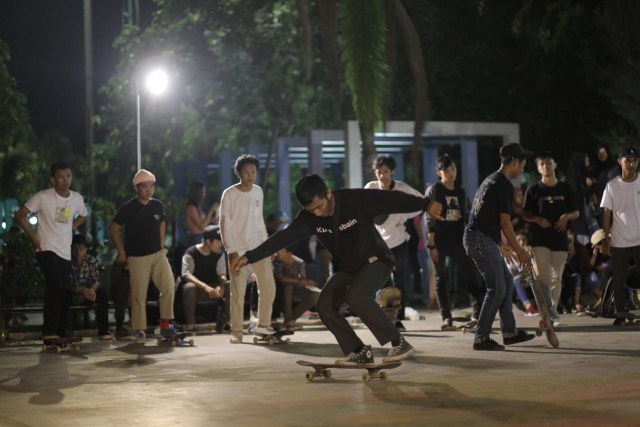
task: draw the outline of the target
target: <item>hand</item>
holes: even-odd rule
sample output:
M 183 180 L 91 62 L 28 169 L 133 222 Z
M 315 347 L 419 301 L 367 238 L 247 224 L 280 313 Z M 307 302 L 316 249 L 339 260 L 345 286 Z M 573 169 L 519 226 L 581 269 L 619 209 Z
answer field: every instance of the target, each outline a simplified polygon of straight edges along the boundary
M 439 252 L 437 248 L 436 247 L 432 247 L 434 248 L 430 249 L 430 255 L 433 262 L 435 263 L 439 262 Z
M 434 200 L 431 200 L 427 206 L 426 213 L 433 219 L 441 221 L 445 219 L 441 217 L 442 209 L 442 204 Z
M 529 253 L 525 250 L 521 248 L 521 250 L 518 255 L 518 259 L 522 265 L 526 268 L 531 266 L 531 259 Z
M 212 288 L 214 287 L 208 286 L 207 287 L 205 290 L 211 300 L 217 299 L 221 297 L 219 290 L 220 290 L 220 287 Z
M 82 288 L 82 290 L 84 298 L 90 301 L 95 302 L 96 298 L 96 294 L 94 290 L 89 288 Z
M 209 210 L 209 212 L 210 214 L 215 216 L 216 211 L 220 205 L 216 202 L 217 203 L 212 204 Z
M 127 257 L 125 252 L 123 250 L 122 252 L 118 252 L 118 262 L 125 264 L 127 263 Z
M 41 249 L 41 244 L 38 238 L 36 237 L 35 236 L 32 240 L 32 241 L 34 248 L 34 252 L 39 252 L 43 249 Z
M 509 262 L 514 263 L 519 262 L 519 257 L 518 255 L 510 246 L 506 245 L 499 245 L 499 250 L 502 256 Z
M 605 237 L 605 239 L 603 239 L 602 244 L 601 253 L 605 254 L 603 255 L 611 256 L 611 250 L 609 237 Z M 598 247 L 597 245 L 596 248 Z
M 552 225 L 546 218 L 540 217 L 536 217 L 536 221 L 535 221 L 540 227 L 544 228 L 548 228 L 552 226 Z
M 246 265 L 247 265 L 248 261 L 248 260 L 245 256 L 241 256 L 241 257 L 236 254 L 236 256 L 232 259 L 231 255 L 230 258 L 230 270 L 231 270 L 233 274 L 238 275 L 240 271 L 240 269 Z
M 301 284 L 306 287 L 308 288 L 312 288 L 317 286 L 317 284 L 314 280 L 306 278 L 302 278 L 301 280 Z
M 555 229 L 561 232 L 565 231 L 569 220 L 568 219 L 568 215 L 563 213 L 555 223 L 554 226 Z

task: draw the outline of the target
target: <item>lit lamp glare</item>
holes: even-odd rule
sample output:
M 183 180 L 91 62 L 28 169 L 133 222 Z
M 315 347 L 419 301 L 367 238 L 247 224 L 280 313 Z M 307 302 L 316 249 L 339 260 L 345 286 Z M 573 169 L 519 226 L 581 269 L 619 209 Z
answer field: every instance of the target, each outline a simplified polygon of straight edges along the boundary
M 162 70 L 154 70 L 147 75 L 146 82 L 146 86 L 149 91 L 153 94 L 157 95 L 162 93 L 166 90 L 168 83 L 168 77 L 166 73 Z

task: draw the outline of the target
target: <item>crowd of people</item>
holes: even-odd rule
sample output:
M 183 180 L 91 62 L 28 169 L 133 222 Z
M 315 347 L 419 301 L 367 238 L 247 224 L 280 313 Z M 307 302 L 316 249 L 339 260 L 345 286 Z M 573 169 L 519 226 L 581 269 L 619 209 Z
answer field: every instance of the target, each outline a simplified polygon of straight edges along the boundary
M 535 266 L 556 326 L 560 325 L 559 313 L 594 313 L 605 296 L 604 288 L 610 281 L 617 318 L 629 320 L 634 305 L 629 280 L 630 262 L 640 262 L 640 182 L 637 178 L 638 153 L 635 147 L 624 147 L 616 162 L 607 146 L 598 147 L 593 164 L 585 151 L 571 155 L 564 182 L 558 175 L 556 160 L 551 152 L 530 153 L 516 143 L 503 145 L 499 152 L 500 169 L 486 177 L 471 200 L 457 181 L 456 162 L 447 153 L 435 160 L 438 182 L 428 185 L 424 194 L 395 179 L 396 162 L 392 156 L 378 156 L 372 166 L 376 178 L 361 189 L 330 189 L 319 175 L 304 176 L 296 185 L 295 194 L 302 208 L 290 222 L 276 214 L 263 220 L 263 190 L 255 183 L 260 162 L 254 155 L 239 155 L 233 168 L 239 182 L 224 190 L 220 201 L 204 212 L 205 184 L 192 182 L 185 212 L 189 244 L 182 257 L 180 272 L 172 271 L 165 247 L 166 218 L 163 203 L 154 197 L 156 178 L 150 171 L 141 168 L 132 179 L 134 195 L 119 207 L 108 230 L 117 253 L 109 292 L 115 303 L 116 337 L 145 340 L 148 329 L 146 303 L 150 283 L 159 290 L 159 334 L 172 338 L 179 332 L 174 313 L 175 302 L 184 313 L 184 330 L 195 330 L 198 301 L 216 301 L 218 333 L 227 325 L 231 343 L 243 342 L 247 283 L 256 283 L 258 299 L 252 333 L 273 334 L 272 319 L 282 313 L 284 330 L 300 330 L 299 316 L 313 308 L 336 339 L 345 357 L 336 362 L 343 364 L 373 363 L 372 349 L 355 334 L 344 314 L 345 306 L 369 328 L 380 345 L 392 343 L 385 362 L 405 359 L 415 351 L 403 335 L 407 295 L 414 291 L 411 265 L 418 265 L 418 285 L 427 308 L 439 307 L 443 330 L 454 329 L 450 291 L 454 284 L 468 295 L 475 335 L 474 350 L 496 350 L 532 339 L 533 335 L 517 328 L 512 303 L 532 317 L 539 313 L 522 270 Z M 15 215 L 16 222 L 29 235 L 46 282 L 42 334 L 43 339 L 64 337 L 68 305 L 95 304 L 99 339 L 110 339 L 107 288 L 100 283 L 97 259 L 87 253 L 89 241 L 77 231 L 87 214 L 82 195 L 70 189 L 73 178 L 69 164 L 57 161 L 50 169 L 52 188 L 35 193 Z M 372 296 L 383 287 L 397 287 L 402 293 L 400 308 L 392 322 Z M 520 176 L 531 157 L 540 178 L 526 189 L 520 186 Z M 503 346 L 489 337 L 495 316 L 499 314 Z M 312 269 L 314 260 L 331 260 L 332 274 L 323 265 L 321 281 Z M 31 212 L 39 215 L 35 232 L 26 219 Z M 124 325 L 124 312 L 130 304 L 131 332 Z

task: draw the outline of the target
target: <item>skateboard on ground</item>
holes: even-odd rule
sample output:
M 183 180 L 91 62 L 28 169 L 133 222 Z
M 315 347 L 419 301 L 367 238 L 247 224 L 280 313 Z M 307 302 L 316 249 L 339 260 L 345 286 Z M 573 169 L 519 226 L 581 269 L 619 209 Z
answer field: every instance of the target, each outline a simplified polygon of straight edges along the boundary
M 290 344 L 291 342 L 290 338 L 283 338 L 284 336 L 293 335 L 295 331 L 289 331 L 281 329 L 272 334 L 260 334 L 253 332 L 251 333 L 254 335 L 253 340 L 254 344 L 257 344 L 261 342 L 265 342 L 269 345 L 280 343 Z
M 181 332 L 171 336 L 163 336 L 157 337 L 157 345 L 161 345 L 164 343 L 169 343 L 172 347 L 181 346 L 194 346 L 194 339 L 185 340 L 186 337 L 191 336 L 191 332 Z
M 50 339 L 43 339 L 42 350 L 45 351 L 55 351 L 56 353 L 60 353 L 64 351 L 79 351 L 79 345 L 73 343 L 82 342 L 83 339 L 80 337 L 62 337 L 64 338 Z
M 322 363 L 299 360 L 296 363 L 302 366 L 310 367 L 315 370 L 306 372 L 306 378 L 310 383 L 315 378 L 320 377 L 327 378 L 327 379 L 332 377 L 332 373 L 330 369 L 365 369 L 368 371 L 362 375 L 362 379 L 364 382 L 368 382 L 372 379 L 378 378 L 382 380 L 387 379 L 387 373 L 381 370 L 386 369 L 392 369 L 401 365 L 401 362 L 376 363 L 369 364 L 349 365 L 340 365 L 333 363 Z
M 544 331 L 548 341 L 554 348 L 559 348 L 559 341 L 555 332 L 551 315 L 548 308 L 547 299 L 538 278 L 535 265 L 537 265 L 533 254 L 531 254 L 531 265 L 524 269 L 526 277 L 529 280 L 540 315 L 539 323 L 536 332 L 536 336 L 541 336 Z
M 462 322 L 454 322 L 453 325 L 455 329 L 456 330 L 461 331 L 466 334 L 468 332 L 475 332 L 475 330 L 477 325 L 477 321 L 475 320 L 468 320 L 470 321 Z

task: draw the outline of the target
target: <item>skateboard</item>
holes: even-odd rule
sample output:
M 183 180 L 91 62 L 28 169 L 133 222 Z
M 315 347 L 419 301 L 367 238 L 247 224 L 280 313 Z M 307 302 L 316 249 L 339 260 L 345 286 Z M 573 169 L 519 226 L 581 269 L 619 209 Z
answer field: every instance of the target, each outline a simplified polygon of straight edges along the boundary
M 254 333 L 253 341 L 255 345 L 261 342 L 266 342 L 269 346 L 277 343 L 281 343 L 290 344 L 291 340 L 288 338 L 282 338 L 288 335 L 293 335 L 294 331 L 279 330 L 272 334 L 260 334 Z
M 181 332 L 171 336 L 165 336 L 157 337 L 157 345 L 161 345 L 164 343 L 169 343 L 172 347 L 181 346 L 189 346 L 193 347 L 195 343 L 193 339 L 185 340 L 186 336 L 191 336 L 191 332 Z
M 51 339 L 47 339 L 43 340 L 42 349 L 44 351 L 55 351 L 56 353 L 60 353 L 64 351 L 79 351 L 79 345 L 73 343 L 82 342 L 83 339 L 80 337 L 65 337 L 63 338 Z
M 553 326 L 553 321 L 547 305 L 547 300 L 541 284 L 539 281 L 535 268 L 536 264 L 533 252 L 530 256 L 531 264 L 524 269 L 525 274 L 525 278 L 529 280 L 540 315 L 539 323 L 536 332 L 536 336 L 541 336 L 544 331 L 548 341 L 552 347 L 557 348 L 559 347 L 559 342 Z
M 464 335 L 468 332 L 474 332 L 477 325 L 477 321 L 475 320 L 470 320 L 466 322 L 457 323 L 459 322 L 454 323 L 454 326 L 455 330 L 462 331 Z
M 328 379 L 332 377 L 332 373 L 330 369 L 365 369 L 368 371 L 362 375 L 363 382 L 368 382 L 372 379 L 376 379 L 377 378 L 383 380 L 387 379 L 387 373 L 381 370 L 386 369 L 392 369 L 401 365 L 401 362 L 376 363 L 369 364 L 351 365 L 340 365 L 333 363 L 321 363 L 299 360 L 296 363 L 302 366 L 310 367 L 315 370 L 306 372 L 306 378 L 310 383 L 314 378 L 321 377 Z

